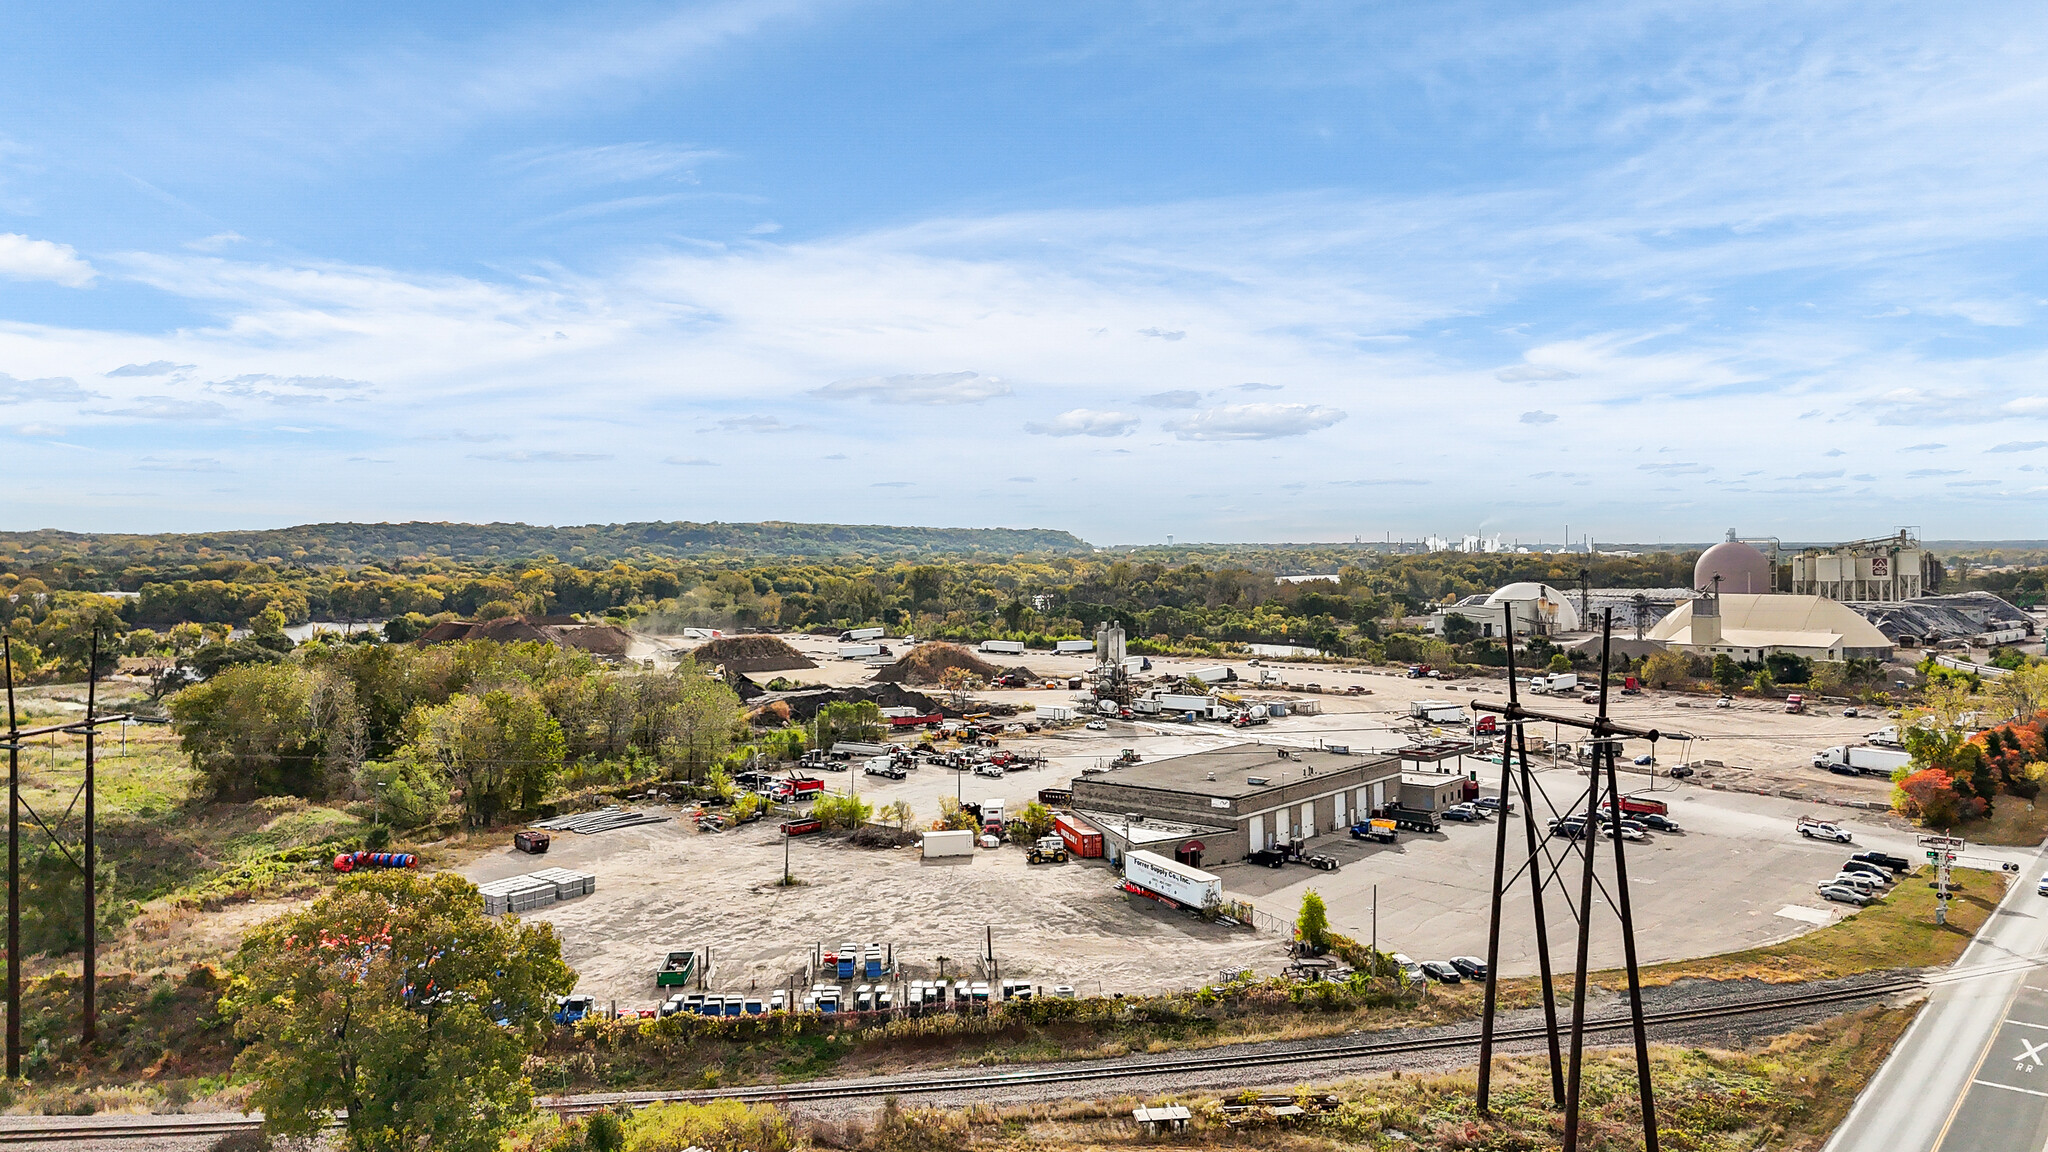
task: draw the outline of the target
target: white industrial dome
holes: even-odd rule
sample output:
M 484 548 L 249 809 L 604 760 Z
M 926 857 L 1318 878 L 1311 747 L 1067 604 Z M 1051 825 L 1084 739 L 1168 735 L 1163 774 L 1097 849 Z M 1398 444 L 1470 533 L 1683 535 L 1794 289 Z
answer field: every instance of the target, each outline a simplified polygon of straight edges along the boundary
M 1487 604 L 1493 606 L 1511 603 L 1524 606 L 1519 612 L 1525 619 L 1540 620 L 1550 629 L 1556 631 L 1575 631 L 1581 628 L 1581 619 L 1577 607 L 1565 593 L 1549 585 L 1536 582 L 1519 582 L 1499 588 L 1487 598 Z
M 1770 560 L 1757 549 L 1735 539 L 1735 532 L 1731 529 L 1726 540 L 1713 546 L 1704 552 L 1696 564 L 1693 587 L 1702 590 L 1714 590 L 1714 577 L 1720 576 L 1719 591 L 1726 593 L 1749 594 L 1766 594 L 1773 591 L 1773 575 Z

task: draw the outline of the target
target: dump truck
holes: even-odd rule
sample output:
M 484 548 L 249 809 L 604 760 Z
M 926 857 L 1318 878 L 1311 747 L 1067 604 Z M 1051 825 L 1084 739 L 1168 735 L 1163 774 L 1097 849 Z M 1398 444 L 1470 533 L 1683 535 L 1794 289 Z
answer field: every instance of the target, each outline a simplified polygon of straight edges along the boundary
M 696 974 L 698 953 L 694 949 L 668 952 L 656 975 L 656 987 L 672 987 L 685 986 L 693 980 Z
M 1440 819 L 1436 813 L 1429 810 L 1404 807 L 1398 804 L 1389 804 L 1384 810 L 1384 818 L 1392 820 L 1399 829 L 1432 833 L 1440 831 L 1441 827 Z
M 1376 818 L 1353 824 L 1349 829 L 1351 838 L 1363 840 L 1368 839 L 1383 843 L 1394 843 L 1397 839 L 1397 826 L 1394 820 L 1383 818 Z
M 1064 841 L 1060 836 L 1054 835 L 1040 838 L 1027 850 L 1027 863 L 1034 864 L 1053 862 L 1062 863 L 1069 862 L 1069 853 Z

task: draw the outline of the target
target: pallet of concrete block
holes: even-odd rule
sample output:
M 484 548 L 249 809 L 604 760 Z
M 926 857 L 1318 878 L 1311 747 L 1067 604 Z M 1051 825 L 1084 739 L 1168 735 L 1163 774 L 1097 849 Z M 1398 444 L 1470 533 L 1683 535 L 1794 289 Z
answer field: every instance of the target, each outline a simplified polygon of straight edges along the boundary
M 595 875 L 563 868 L 547 868 L 530 874 L 533 878 L 551 881 L 556 885 L 556 900 L 568 900 L 592 893 L 595 889 Z
M 479 885 L 479 892 L 484 897 L 486 915 L 520 914 L 552 904 L 558 899 L 556 882 L 531 875 L 520 875 Z

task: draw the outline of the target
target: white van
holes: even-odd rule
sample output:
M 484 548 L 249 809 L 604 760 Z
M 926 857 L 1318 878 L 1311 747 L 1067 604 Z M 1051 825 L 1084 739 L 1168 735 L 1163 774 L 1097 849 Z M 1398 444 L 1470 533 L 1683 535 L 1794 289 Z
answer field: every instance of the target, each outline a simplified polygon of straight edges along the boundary
M 1403 954 L 1396 953 L 1390 955 L 1390 959 L 1398 966 L 1403 975 L 1403 979 L 1412 986 L 1419 986 L 1426 983 L 1427 979 L 1420 965 Z

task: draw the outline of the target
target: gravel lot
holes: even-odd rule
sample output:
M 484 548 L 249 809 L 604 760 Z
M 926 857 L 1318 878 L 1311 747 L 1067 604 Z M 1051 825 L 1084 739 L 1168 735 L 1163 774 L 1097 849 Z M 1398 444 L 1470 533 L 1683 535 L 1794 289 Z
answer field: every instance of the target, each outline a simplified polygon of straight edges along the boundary
M 791 860 L 802 887 L 778 889 L 784 846 L 770 823 L 712 835 L 681 821 L 584 837 L 562 834 L 542 861 L 505 850 L 475 860 L 462 871 L 480 881 L 551 865 L 584 868 L 600 877 L 596 894 L 535 914 L 557 925 L 585 992 L 639 1006 L 654 1000 L 651 971 L 669 946 L 710 945 L 717 962 L 714 988 L 777 988 L 805 967 L 814 946 L 847 939 L 895 945 L 906 979 L 973 964 L 991 927 L 1003 974 L 1128 994 L 1186 986 L 1240 966 L 1275 972 L 1287 962 L 1281 937 L 1207 925 L 1122 896 L 1099 861 L 1030 867 L 1016 847 L 978 852 L 971 863 L 922 863 L 915 848 L 867 851 L 822 836 L 795 841 Z M 1797 838 L 1791 824 L 1813 801 L 1680 784 L 1667 798 L 1686 832 L 1628 846 L 1640 954 L 1644 963 L 1725 952 L 1787 938 L 1839 917 L 1813 890 L 1847 852 Z M 1420 959 L 1483 953 L 1495 826 L 1481 822 L 1379 846 L 1330 837 L 1316 844 L 1345 863 L 1338 874 L 1225 865 L 1216 869 L 1228 892 L 1288 918 L 1311 886 L 1325 896 L 1335 927 L 1363 938 L 1377 940 Z M 1047 755 L 1049 766 L 993 781 L 926 766 L 899 783 L 853 773 L 827 776 L 828 786 L 885 802 L 907 799 L 921 824 L 937 814 L 939 797 L 1003 798 L 1015 806 L 1130 747 L 1149 760 L 1239 742 L 1245 735 L 1217 724 L 1116 723 L 1105 732 L 1071 731 L 1005 739 L 1006 746 Z M 1885 721 L 1750 709 L 1680 709 L 1674 696 L 1650 694 L 1619 700 L 1613 711 L 1626 722 L 1693 734 L 1692 753 L 1861 798 L 1881 798 L 1884 785 L 1831 776 L 1804 763 L 1817 747 L 1855 739 Z M 1363 748 L 1398 748 L 1418 731 L 1402 716 L 1410 699 L 1503 699 L 1501 680 L 1444 684 L 1379 673 L 1280 666 L 1289 682 L 1369 686 L 1371 696 L 1320 696 L 1322 715 L 1290 717 L 1250 732 L 1261 742 L 1307 745 L 1322 739 Z M 1830 807 L 1825 814 L 1854 828 L 1858 847 L 1913 853 L 1913 832 L 1881 813 Z M 1514 976 L 1535 970 L 1526 883 L 1508 905 L 1501 969 Z M 793 643 L 821 661 L 809 682 L 854 683 L 866 677 L 860 664 L 832 659 L 833 643 L 798 636 Z M 1565 895 L 1579 896 L 1576 871 L 1567 889 L 1548 888 L 1554 956 L 1567 968 L 1574 942 L 1565 923 Z M 1619 933 L 1608 911 L 1596 923 L 1590 956 L 1594 967 L 1621 964 Z M 1585 785 L 1575 769 L 1541 772 L 1541 783 L 1561 808 Z M 1079 672 L 1087 660 L 1032 654 L 1023 663 L 1046 672 Z M 1067 703 L 1067 693 L 1041 690 L 989 693 L 1021 704 Z M 1543 709 L 1591 714 L 1578 702 L 1546 697 Z M 1511 871 L 1521 859 L 1519 827 L 1510 826 Z M 1497 789 L 1497 766 L 1470 762 L 1489 783 Z M 1668 766 L 1681 750 L 1668 741 L 1657 751 Z M 1610 851 L 1596 869 L 1611 892 Z M 1622 786 L 1633 792 L 1651 783 L 1633 772 Z M 1258 670 L 1239 662 L 1238 675 L 1255 680 Z M 1154 659 L 1161 672 L 1183 662 Z

